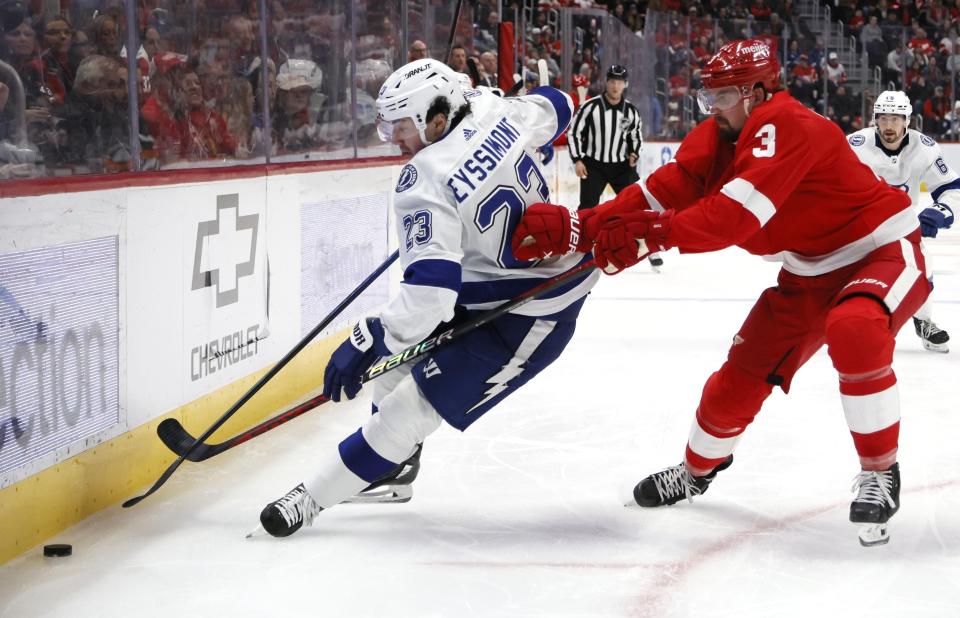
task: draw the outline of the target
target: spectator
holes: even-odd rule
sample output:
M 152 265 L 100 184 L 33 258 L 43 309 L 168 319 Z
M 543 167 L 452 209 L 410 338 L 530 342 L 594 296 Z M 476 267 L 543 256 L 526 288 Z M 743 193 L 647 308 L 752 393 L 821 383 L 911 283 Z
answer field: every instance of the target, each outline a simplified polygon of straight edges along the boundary
M 948 132 L 944 135 L 944 138 L 953 141 L 960 141 L 960 99 L 954 102 L 953 111 L 945 117 L 945 123 L 948 128 Z
M 948 99 L 944 94 L 944 90 L 943 86 L 937 85 L 934 89 L 934 94 L 923 103 L 924 132 L 930 136 L 938 138 L 943 136 L 950 128 L 949 124 L 946 118 L 951 109 L 951 105 Z
M 154 56 L 156 70 L 151 81 L 151 91 L 141 107 L 141 113 L 147 130 L 154 140 L 154 146 L 161 166 L 179 160 L 181 148 L 180 130 L 175 117 L 175 73 L 185 69 L 186 57 L 172 52 L 160 52 Z
M 273 121 L 275 134 L 278 141 L 278 150 L 279 154 L 319 150 L 325 143 L 317 123 L 316 115 L 311 113 L 309 104 L 311 96 L 321 85 L 321 74 L 316 64 L 309 60 L 292 59 L 280 67 L 277 79 L 278 89 L 276 111 Z
M 450 68 L 457 72 L 464 73 L 468 73 L 467 64 L 467 53 L 465 48 L 461 45 L 454 45 L 451 50 L 451 56 L 448 64 Z
M 935 50 L 925 30 L 918 25 L 914 28 L 913 35 L 908 44 L 908 48 L 912 51 L 915 56 L 930 57 L 934 55 Z
M 430 57 L 427 45 L 422 41 L 418 39 L 413 41 L 410 46 L 408 52 L 408 62 Z
M 480 85 L 492 88 L 498 87 L 498 61 L 496 53 L 488 50 L 480 55 L 481 75 L 481 80 Z
M 218 108 L 220 101 L 225 97 L 225 81 L 227 76 L 227 72 L 225 68 L 218 60 L 214 58 L 200 64 L 197 68 L 197 74 L 200 80 L 203 93 L 204 105 L 209 108 L 214 109 Z
M 826 58 L 826 52 L 822 38 L 817 37 L 813 48 L 809 50 L 808 57 L 809 63 L 819 71 L 822 69 Z
M 226 122 L 227 131 L 234 139 L 236 143 L 236 157 L 243 159 L 248 158 L 254 154 L 262 147 L 262 143 L 253 143 L 253 120 L 255 99 L 250 81 L 240 76 L 226 76 L 221 85 L 224 95 L 218 100 L 217 109 Z
M 95 54 L 120 60 L 119 30 L 117 23 L 112 16 L 105 14 L 101 14 L 96 17 L 90 27 L 89 32 L 90 39 L 93 45 Z
M 242 15 L 234 15 L 228 21 L 224 29 L 228 44 L 227 65 L 229 71 L 244 74 L 248 71 L 249 67 L 255 56 L 255 35 L 254 22 Z
M 52 98 L 55 105 L 64 105 L 67 92 L 73 90 L 76 68 L 71 61 L 69 54 L 73 41 L 73 29 L 69 21 L 61 15 L 57 15 L 48 19 L 43 25 L 44 50 L 40 58 L 43 82 Z
M 124 171 L 131 169 L 130 137 L 127 110 L 127 69 L 117 58 L 99 55 L 91 55 L 82 62 L 77 71 L 74 89 L 68 94 L 64 113 L 67 136 L 63 161 L 86 166 L 91 172 Z
M 860 34 L 860 42 L 866 49 L 872 41 L 883 41 L 883 32 L 878 22 L 878 18 L 875 14 L 870 16 L 868 21 L 862 28 Z
M 22 126 L 22 118 L 15 103 L 17 96 L 12 90 L 21 87 L 16 84 L 17 78 L 13 69 L 0 61 L 0 179 L 8 179 L 29 178 L 39 175 L 40 171 L 37 165 L 37 153 L 27 142 Z
M 923 111 L 922 106 L 924 101 L 930 97 L 933 92 L 926 80 L 926 76 L 920 75 L 913 80 L 906 91 L 908 96 L 913 103 L 914 109 L 913 113 L 919 116 L 923 116 Z
M 224 118 L 215 110 L 205 107 L 200 79 L 195 71 L 190 68 L 174 72 L 175 118 L 178 123 L 181 144 L 180 157 L 189 161 L 195 161 L 234 156 L 236 152 L 236 141 L 229 132 Z
M 26 65 L 37 58 L 39 52 L 35 32 L 29 19 L 25 18 L 12 28 L 4 31 L 3 36 L 5 50 L 4 59 L 20 74 Z
M 913 54 L 909 50 L 905 50 L 901 43 L 897 43 L 895 47 L 887 54 L 885 80 L 893 82 L 897 84 L 903 85 L 904 74 L 907 68 L 907 63 L 912 63 L 913 59 Z
M 862 32 L 865 22 L 863 11 L 860 9 L 856 9 L 848 24 L 848 28 L 853 35 L 859 38 Z
M 809 61 L 808 54 L 800 54 L 794 67 L 791 73 L 791 78 L 810 84 L 816 83 L 819 79 L 819 75 L 816 69 Z
M 852 94 L 848 92 L 844 85 L 838 85 L 835 92 L 830 98 L 830 102 L 835 112 L 837 123 L 845 133 L 852 133 L 854 130 L 855 120 L 859 111 L 859 104 Z
M 786 59 L 786 66 L 788 71 L 791 71 L 798 60 L 802 52 L 800 51 L 798 39 L 793 39 L 789 44 Z M 708 60 L 713 55 L 709 55 L 707 59 Z M 704 62 L 700 64 L 703 66 Z
M 495 37 L 486 30 L 482 29 L 479 24 L 474 24 L 473 41 L 473 47 L 475 50 L 483 52 L 497 49 L 497 42 Z
M 847 78 L 845 68 L 840 62 L 836 52 L 830 52 L 828 56 L 828 61 L 824 68 L 825 73 L 828 81 L 828 86 L 835 87 L 845 82 Z
M 153 69 L 153 58 L 159 51 L 168 51 L 163 48 L 162 42 L 162 38 L 158 29 L 152 26 L 148 26 L 144 31 L 142 37 L 142 46 L 150 63 L 151 73 Z
M 765 0 L 755 0 L 750 8 L 750 14 L 757 20 L 769 20 L 772 13 L 772 10 Z
M 808 107 L 813 107 L 814 103 L 819 95 L 817 87 L 819 80 L 816 69 L 809 63 L 807 54 L 801 54 L 791 72 L 789 82 L 789 89 L 792 96 Z

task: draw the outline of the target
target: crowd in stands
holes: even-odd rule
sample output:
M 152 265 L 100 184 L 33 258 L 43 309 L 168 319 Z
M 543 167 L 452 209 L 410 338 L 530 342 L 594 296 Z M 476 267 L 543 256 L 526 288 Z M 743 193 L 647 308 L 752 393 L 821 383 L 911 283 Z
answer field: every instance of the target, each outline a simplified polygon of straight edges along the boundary
M 749 36 L 766 40 L 784 61 L 786 83 L 792 94 L 808 106 L 834 120 L 846 133 L 861 128 L 871 119 L 862 117 L 878 92 L 862 83 L 852 90 L 847 86 L 847 72 L 835 50 L 827 50 L 808 22 L 800 16 L 795 0 L 651 0 L 645 1 L 607 0 L 608 9 L 636 32 L 655 37 L 658 76 L 664 76 L 668 121 L 662 125 L 658 122 L 653 134 L 668 137 L 682 137 L 696 122 L 696 118 L 681 123 L 680 112 L 683 97 L 699 86 L 699 71 L 712 54 L 728 40 Z M 957 120 L 960 106 L 957 102 L 958 36 L 960 29 L 960 2 L 956 0 L 832 0 L 822 3 L 828 7 L 833 19 L 843 24 L 845 35 L 854 37 L 857 53 L 865 51 L 871 76 L 879 74 L 879 90 L 894 89 L 906 91 L 925 132 L 942 139 L 958 139 Z
M 365 149 L 382 148 L 375 131 L 375 100 L 381 82 L 403 61 L 445 55 L 454 4 L 431 0 L 408 0 L 407 34 L 400 33 L 401 2 L 322 0 L 271 0 L 263 21 L 256 0 L 207 0 L 203 3 L 138 0 L 134 30 L 136 76 L 128 75 L 128 30 L 124 4 L 119 0 L 74 0 L 59 14 L 37 0 L 0 0 L 0 179 L 191 166 L 197 162 L 286 160 L 355 156 Z M 641 67 L 630 67 L 633 78 L 652 72 L 645 135 L 649 138 L 681 139 L 701 117 L 692 103 L 702 67 L 720 46 L 733 38 L 764 38 L 784 62 L 786 86 L 800 101 L 833 119 L 847 132 L 862 128 L 873 95 L 862 83 L 851 84 L 835 50 L 828 50 L 800 14 L 794 0 L 541 0 L 535 3 L 467 0 L 455 30 L 456 45 L 448 62 L 477 85 L 510 87 L 515 76 L 498 76 L 499 22 L 514 22 L 523 60 L 515 69 L 528 88 L 537 85 L 537 61 L 545 61 L 551 83 L 580 97 L 602 90 L 601 48 L 611 31 L 598 9 L 605 10 L 649 52 Z M 881 90 L 891 87 L 907 91 L 926 132 L 940 138 L 956 138 L 955 103 L 960 0 L 932 0 L 898 4 L 890 0 L 839 0 L 829 5 L 882 78 Z M 559 11 L 563 6 L 594 10 L 574 16 L 572 37 L 561 38 Z M 573 76 L 560 75 L 564 54 L 569 54 Z M 572 49 L 562 50 L 561 40 L 571 40 Z

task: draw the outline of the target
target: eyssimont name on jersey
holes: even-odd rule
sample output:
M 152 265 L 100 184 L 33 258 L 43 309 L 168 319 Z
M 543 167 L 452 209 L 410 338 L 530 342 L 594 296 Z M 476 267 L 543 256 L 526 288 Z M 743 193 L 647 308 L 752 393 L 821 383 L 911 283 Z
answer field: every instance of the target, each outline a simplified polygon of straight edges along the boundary
M 502 117 L 489 134 L 472 154 L 457 170 L 447 182 L 458 204 L 464 202 L 483 180 L 498 166 L 512 146 L 520 137 L 520 131 L 512 125 L 506 117 Z

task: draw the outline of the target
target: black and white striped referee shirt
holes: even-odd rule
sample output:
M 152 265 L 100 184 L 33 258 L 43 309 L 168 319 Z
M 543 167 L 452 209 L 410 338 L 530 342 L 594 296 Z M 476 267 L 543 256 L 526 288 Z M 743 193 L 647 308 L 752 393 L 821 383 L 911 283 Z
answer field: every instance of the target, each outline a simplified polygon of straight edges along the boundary
M 610 105 L 602 94 L 590 99 L 583 103 L 574 117 L 568 132 L 568 146 L 571 158 L 575 161 L 586 158 L 605 163 L 619 163 L 627 161 L 629 153 L 639 154 L 642 142 L 641 133 L 642 121 L 636 107 L 623 97 L 617 105 Z

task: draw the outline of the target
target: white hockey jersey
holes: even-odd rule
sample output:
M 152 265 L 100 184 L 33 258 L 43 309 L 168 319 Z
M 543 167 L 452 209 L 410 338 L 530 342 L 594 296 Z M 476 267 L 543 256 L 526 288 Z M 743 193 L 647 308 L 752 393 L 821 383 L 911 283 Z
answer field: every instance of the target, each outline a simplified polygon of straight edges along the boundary
M 920 206 L 919 196 L 921 181 L 925 184 L 934 201 L 945 204 L 955 211 L 960 203 L 960 176 L 945 163 L 941 149 L 935 140 L 909 128 L 900 149 L 892 153 L 881 147 L 881 140 L 873 127 L 860 130 L 849 135 L 848 141 L 859 159 L 890 185 L 899 188 L 908 193 L 915 208 Z
M 403 167 L 393 196 L 403 276 L 400 292 L 380 315 L 387 347 L 395 353 L 424 339 L 439 323 L 452 319 L 457 303 L 469 309 L 493 308 L 548 279 L 575 266 L 586 258 L 581 252 L 529 263 L 514 259 L 510 246 L 512 233 L 527 205 L 550 200 L 548 185 L 534 150 L 553 141 L 567 128 L 573 109 L 569 96 L 553 88 L 541 87 L 522 97 L 504 99 L 484 90 L 464 90 L 464 94 L 473 111 L 443 138 L 420 151 Z M 600 277 L 597 272 L 517 308 L 517 314 L 550 318 L 581 300 Z

